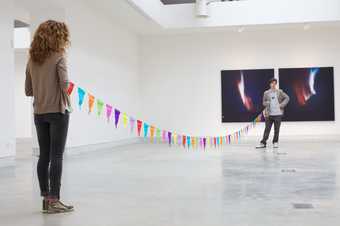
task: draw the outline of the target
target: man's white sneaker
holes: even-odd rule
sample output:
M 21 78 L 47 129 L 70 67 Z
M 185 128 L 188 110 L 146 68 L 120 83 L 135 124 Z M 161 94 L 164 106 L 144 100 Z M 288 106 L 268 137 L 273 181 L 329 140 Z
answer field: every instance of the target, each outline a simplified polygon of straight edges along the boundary
M 266 145 L 262 143 L 261 143 L 257 146 L 256 147 L 257 149 L 266 148 Z
M 273 148 L 279 148 L 279 147 L 278 143 L 273 143 Z

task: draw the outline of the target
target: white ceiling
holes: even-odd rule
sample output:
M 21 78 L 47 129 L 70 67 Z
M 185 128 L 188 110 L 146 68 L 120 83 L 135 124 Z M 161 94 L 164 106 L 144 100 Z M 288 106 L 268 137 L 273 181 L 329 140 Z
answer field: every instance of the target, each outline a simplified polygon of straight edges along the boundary
M 114 23 L 118 23 L 139 34 L 143 34 L 156 33 L 162 30 L 162 27 L 150 18 L 144 12 L 137 8 L 127 0 L 99 0 L 95 1 L 91 0 L 84 0 L 87 4 L 91 5 L 92 8 L 96 10 L 102 14 L 106 14 L 110 18 L 111 18 Z
M 194 4 L 189 4 L 171 5 L 165 6 L 158 0 L 82 0 L 83 3 L 87 4 L 93 9 L 99 13 L 108 17 L 113 23 L 117 23 L 140 35 L 161 34 L 179 34 L 197 32 L 213 32 L 228 31 L 237 32 L 240 27 L 245 28 L 244 32 L 260 30 L 287 29 L 303 29 L 305 24 L 312 24 L 312 28 L 323 27 L 335 27 L 339 28 L 340 20 L 340 0 L 290 0 L 280 1 L 281 8 L 277 9 L 282 11 L 282 14 L 271 13 L 269 9 L 264 9 L 265 16 L 264 20 L 273 17 L 277 19 L 276 23 L 272 22 L 266 23 L 249 23 L 254 21 L 250 16 L 256 16 L 256 13 L 247 11 L 252 9 L 251 6 L 245 5 L 247 1 L 228 2 L 235 5 L 220 5 L 216 6 L 217 13 L 222 13 L 222 16 L 205 19 L 198 19 L 194 17 Z M 294 20 L 285 23 L 278 20 L 285 17 L 284 11 L 294 11 L 294 7 L 283 3 L 289 1 L 300 2 L 298 6 L 300 7 L 304 6 L 306 20 L 301 17 L 297 18 L 295 14 L 291 14 Z M 60 6 L 67 7 L 67 0 L 15 0 L 16 5 L 25 6 L 23 5 L 32 6 L 32 1 L 43 3 L 50 2 L 47 4 L 57 4 Z M 324 8 L 318 5 L 318 1 L 329 2 Z M 308 9 L 303 3 L 303 1 L 309 1 L 312 8 Z M 235 12 L 244 11 L 244 15 L 239 15 Z M 279 4 L 279 0 L 275 4 L 271 4 L 272 7 Z M 244 23 L 236 23 L 238 18 Z M 324 20 L 312 20 L 319 17 Z M 268 0 L 258 0 L 258 3 Z M 301 8 L 295 11 L 301 13 Z M 319 12 L 309 11 L 317 9 Z M 339 5 L 338 9 L 332 9 Z M 330 5 L 330 3 L 337 4 L 337 5 Z M 223 22 L 230 22 L 227 25 Z M 327 14 L 323 19 L 323 14 Z M 335 19 L 331 21 L 331 16 Z M 225 12 L 232 12 L 235 14 L 229 13 Z M 336 20 L 336 16 L 338 16 L 338 20 Z

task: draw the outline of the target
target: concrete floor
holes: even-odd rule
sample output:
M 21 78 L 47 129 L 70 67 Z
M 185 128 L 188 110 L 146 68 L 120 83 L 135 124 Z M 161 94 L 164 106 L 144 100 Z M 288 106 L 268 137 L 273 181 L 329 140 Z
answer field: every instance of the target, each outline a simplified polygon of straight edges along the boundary
M 40 201 L 35 170 L 36 158 L 27 156 L 16 159 L 16 166 L 0 168 L 0 226 L 37 226 L 41 225 L 56 226 L 143 226 L 226 226 L 284 226 L 333 226 L 340 225 L 340 142 L 294 142 L 281 143 L 280 154 L 274 154 L 270 148 L 265 152 L 253 149 L 254 143 L 229 146 L 217 151 L 186 151 L 181 148 L 169 148 L 165 145 L 139 144 L 121 147 L 110 150 L 67 156 L 65 160 L 62 195 L 64 200 L 75 205 L 76 211 L 72 213 L 59 215 L 44 215 L 40 213 Z M 312 209 L 295 209 L 293 203 L 314 205 Z

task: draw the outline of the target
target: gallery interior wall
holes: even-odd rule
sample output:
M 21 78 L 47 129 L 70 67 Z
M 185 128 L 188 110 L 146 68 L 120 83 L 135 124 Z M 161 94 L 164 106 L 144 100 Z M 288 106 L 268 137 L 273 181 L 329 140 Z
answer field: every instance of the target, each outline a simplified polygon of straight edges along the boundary
M 141 42 L 141 62 L 142 66 L 141 95 L 143 117 L 151 123 L 163 128 L 194 135 L 217 135 L 235 131 L 243 124 L 237 123 L 221 124 L 221 99 L 220 74 L 221 70 L 268 68 L 276 68 L 275 72 L 277 77 L 278 68 L 285 67 L 335 66 L 335 122 L 294 122 L 284 123 L 281 135 L 294 137 L 298 135 L 323 136 L 334 136 L 340 134 L 339 112 L 340 94 L 338 90 L 340 86 L 339 74 L 340 62 L 340 31 L 333 27 L 315 27 L 305 31 L 301 26 L 300 28 L 278 28 L 270 30 L 264 29 L 240 32 L 232 32 L 200 33 L 163 36 L 152 36 L 144 37 Z M 262 134 L 263 124 L 251 132 L 250 136 L 257 137 Z
M 51 17 L 60 20 L 66 21 L 70 29 L 71 35 L 71 46 L 67 53 L 69 77 L 71 81 L 85 89 L 92 94 L 106 102 L 133 115 L 138 115 L 139 111 L 139 88 L 138 84 L 139 80 L 139 69 L 138 38 L 136 34 L 127 30 L 122 26 L 113 22 L 108 18 L 84 4 L 80 4 L 77 0 L 67 4 L 66 9 L 58 9 L 48 8 L 48 10 L 36 9 L 33 11 L 34 15 L 31 19 L 33 30 L 36 25 Z M 118 144 L 134 142 L 135 134 L 131 135 L 125 128 L 115 129 L 113 121 L 108 123 L 104 116 L 99 118 L 95 112 L 89 116 L 88 112 L 87 101 L 81 110 L 77 107 L 76 91 L 73 97 L 73 111 L 71 115 L 69 131 L 67 144 L 67 148 L 78 147 L 95 144 Z M 38 147 L 34 124 L 32 124 L 33 144 L 34 149 Z M 96 26 L 89 30 L 89 24 Z
M 32 103 L 30 99 L 25 96 L 24 88 L 25 82 L 25 71 L 28 58 L 28 53 L 27 49 L 16 49 L 15 52 L 15 118 L 16 124 L 15 128 L 16 134 L 16 138 L 32 138 Z
M 4 157 L 15 156 L 15 117 L 14 106 L 15 94 L 14 90 L 15 86 L 14 63 L 13 36 L 13 5 L 11 1 L 2 1 L 0 9 L 0 67 L 0 92 L 1 100 L 0 123 L 1 127 L 0 134 L 0 158 Z

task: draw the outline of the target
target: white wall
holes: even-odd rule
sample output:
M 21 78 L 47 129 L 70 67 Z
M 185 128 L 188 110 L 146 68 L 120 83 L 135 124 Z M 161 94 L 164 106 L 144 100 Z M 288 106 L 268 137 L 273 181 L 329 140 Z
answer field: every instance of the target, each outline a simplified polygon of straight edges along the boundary
M 316 66 L 335 66 L 335 94 L 336 122 L 284 123 L 282 135 L 340 135 L 340 81 L 339 76 L 340 60 L 340 44 L 339 40 L 340 34 L 339 28 L 315 28 L 308 31 L 293 29 L 265 31 L 255 31 L 239 33 L 235 32 L 215 33 L 198 33 L 190 35 L 177 35 L 144 37 L 141 44 L 142 73 L 141 88 L 144 118 L 160 127 L 192 135 L 219 135 L 234 131 L 244 125 L 239 123 L 221 124 L 221 104 L 220 71 L 224 69 L 243 69 Z M 261 136 L 263 125 L 251 132 L 250 136 Z
M 45 10 L 37 9 L 31 19 L 34 28 L 44 20 L 51 18 L 65 21 L 68 25 L 71 33 L 71 47 L 68 52 L 68 58 L 69 74 L 70 80 L 104 101 L 134 116 L 138 116 L 139 110 L 139 102 L 138 100 L 139 88 L 138 84 L 139 80 L 139 52 L 137 35 L 126 30 L 102 15 L 98 12 L 91 9 L 84 4 L 80 4 L 76 1 L 66 3 L 66 8 L 53 10 L 49 8 Z M 78 99 L 76 90 L 75 89 L 72 97 L 74 105 L 74 111 L 71 115 L 67 147 L 77 147 L 92 144 L 130 142 L 135 136 L 130 134 L 128 129 L 119 128 L 115 130 L 113 120 L 109 125 L 105 117 L 105 111 L 100 119 L 96 116 L 96 111 L 89 116 L 87 112 L 87 98 L 81 112 L 76 104 Z M 33 147 L 38 147 L 35 132 L 33 127 L 34 141 Z M 48 13 L 50 9 L 53 13 Z
M 72 46 L 69 52 L 69 73 L 70 79 L 92 93 L 92 94 L 106 102 L 134 116 L 138 116 L 139 110 L 139 88 L 138 84 L 139 80 L 139 57 L 138 40 L 137 35 L 127 31 L 122 27 L 101 16 L 99 12 L 94 12 L 80 4 L 74 5 L 70 3 L 66 13 L 66 19 L 71 31 Z M 95 114 L 88 116 L 86 105 L 80 113 L 78 107 L 74 105 L 74 111 L 71 116 L 70 130 L 68 144 L 70 146 L 75 146 L 119 141 L 132 138 L 128 129 L 114 129 L 114 123 L 108 124 L 104 118 L 99 119 Z
M 0 14 L 0 82 L 0 93 L 1 99 L 0 122 L 1 127 L 0 134 L 0 158 L 2 157 L 15 156 L 15 127 L 14 104 L 14 89 L 15 85 L 14 72 L 14 51 L 12 46 L 13 34 L 13 24 L 14 20 L 13 15 L 13 5 L 11 1 L 1 1 Z
M 30 99 L 25 96 L 24 88 L 25 82 L 25 71 L 28 58 L 28 54 L 27 49 L 16 49 L 15 52 L 15 99 L 16 133 L 16 138 L 31 138 L 32 136 L 32 106 Z

